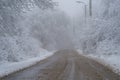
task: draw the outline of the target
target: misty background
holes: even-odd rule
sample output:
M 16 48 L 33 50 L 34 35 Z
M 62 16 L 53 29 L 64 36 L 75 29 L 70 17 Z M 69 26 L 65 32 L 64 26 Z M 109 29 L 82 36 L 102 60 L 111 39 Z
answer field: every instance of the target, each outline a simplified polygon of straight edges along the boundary
M 86 19 L 85 20 L 84 4 L 78 3 L 74 0 L 21 0 L 0 0 L 0 62 L 4 61 L 13 62 L 17 62 L 23 60 L 24 60 L 35 57 L 40 55 L 39 53 L 44 50 L 51 51 L 63 49 L 80 49 L 82 53 L 87 54 L 120 54 L 120 21 L 119 23 L 120 16 L 119 11 L 120 13 L 120 1 L 118 0 L 92 0 L 92 16 L 89 15 L 89 0 L 79 0 L 83 2 L 87 5 L 86 15 Z

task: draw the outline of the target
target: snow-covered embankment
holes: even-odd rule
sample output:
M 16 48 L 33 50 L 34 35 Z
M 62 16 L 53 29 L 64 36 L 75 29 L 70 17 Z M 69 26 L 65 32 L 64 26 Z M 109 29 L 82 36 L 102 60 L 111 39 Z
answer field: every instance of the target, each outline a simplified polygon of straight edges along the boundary
M 29 59 L 18 62 L 10 62 L 12 63 L 8 62 L 2 63 L 0 66 L 0 77 L 6 76 L 7 75 L 18 71 L 31 66 L 34 65 L 40 61 L 53 55 L 53 52 L 50 52 L 44 51 L 42 52 L 41 52 L 39 56 L 34 58 Z

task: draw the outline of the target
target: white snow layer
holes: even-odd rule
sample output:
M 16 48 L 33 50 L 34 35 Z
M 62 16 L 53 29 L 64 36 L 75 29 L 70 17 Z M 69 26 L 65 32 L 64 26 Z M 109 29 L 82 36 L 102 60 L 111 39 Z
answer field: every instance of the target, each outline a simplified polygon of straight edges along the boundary
M 120 54 L 113 54 L 109 55 L 105 54 L 90 54 L 86 55 L 81 52 L 81 50 L 76 50 L 80 53 L 79 54 L 84 56 L 95 60 L 104 65 L 109 67 L 110 68 L 116 73 L 120 74 Z
M 11 62 L 6 62 L 0 65 L 0 77 L 2 77 L 12 73 L 20 70 L 28 67 L 33 65 L 42 60 L 54 54 L 52 53 L 54 52 L 50 52 L 44 51 L 42 52 L 41 52 L 39 56 L 35 58 L 30 59 L 23 61 L 17 62 L 13 62 L 9 63 Z
M 113 68 L 113 71 L 119 74 L 120 74 L 120 55 L 119 54 L 105 55 L 103 54 L 99 55 L 101 54 L 97 55 L 91 54 L 87 56 L 91 58 L 92 58 L 105 65 L 111 68 L 112 70 Z

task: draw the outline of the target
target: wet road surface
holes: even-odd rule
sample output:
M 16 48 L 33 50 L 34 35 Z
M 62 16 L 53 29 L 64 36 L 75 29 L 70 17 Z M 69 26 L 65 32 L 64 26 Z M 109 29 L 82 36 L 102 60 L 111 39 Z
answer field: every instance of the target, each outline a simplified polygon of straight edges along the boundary
M 54 55 L 44 60 L 43 60 L 37 64 L 21 71 L 14 73 L 5 77 L 1 79 L 0 80 L 120 80 L 120 76 L 113 72 L 113 71 L 106 67 L 101 64 L 100 64 L 95 61 L 82 56 L 78 54 L 79 53 L 73 50 L 63 50 L 56 52 Z

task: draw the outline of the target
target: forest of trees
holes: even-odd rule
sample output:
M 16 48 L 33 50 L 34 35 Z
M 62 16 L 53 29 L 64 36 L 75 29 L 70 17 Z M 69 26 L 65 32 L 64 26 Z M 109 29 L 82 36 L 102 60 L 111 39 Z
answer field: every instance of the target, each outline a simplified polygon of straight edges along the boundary
M 55 50 L 59 49 L 72 48 L 80 49 L 85 53 L 90 53 L 99 54 L 97 53 L 104 54 L 117 54 L 119 53 L 120 39 L 120 21 L 119 23 L 120 16 L 119 11 L 120 13 L 120 1 L 118 0 L 93 0 L 93 16 L 87 18 L 87 24 L 81 23 L 79 18 L 78 21 L 74 22 L 70 17 L 63 12 L 59 10 L 57 10 L 56 3 L 50 0 L 0 0 L 0 61 L 19 61 L 24 59 L 33 57 L 37 56 L 40 51 L 40 49 Z
M 119 23 L 120 16 L 119 11 L 120 13 L 120 1 L 118 0 L 93 0 L 93 15 L 91 19 L 88 19 L 88 23 L 85 29 L 84 25 L 83 27 L 84 29 L 82 30 L 84 31 L 80 32 L 84 34 L 80 35 L 85 37 L 79 40 L 83 40 L 81 42 L 82 49 L 84 52 L 85 53 L 107 54 L 119 54 L 120 38 L 120 21 Z M 86 34 L 86 38 L 85 36 Z M 100 3 L 97 3 L 98 2 Z

